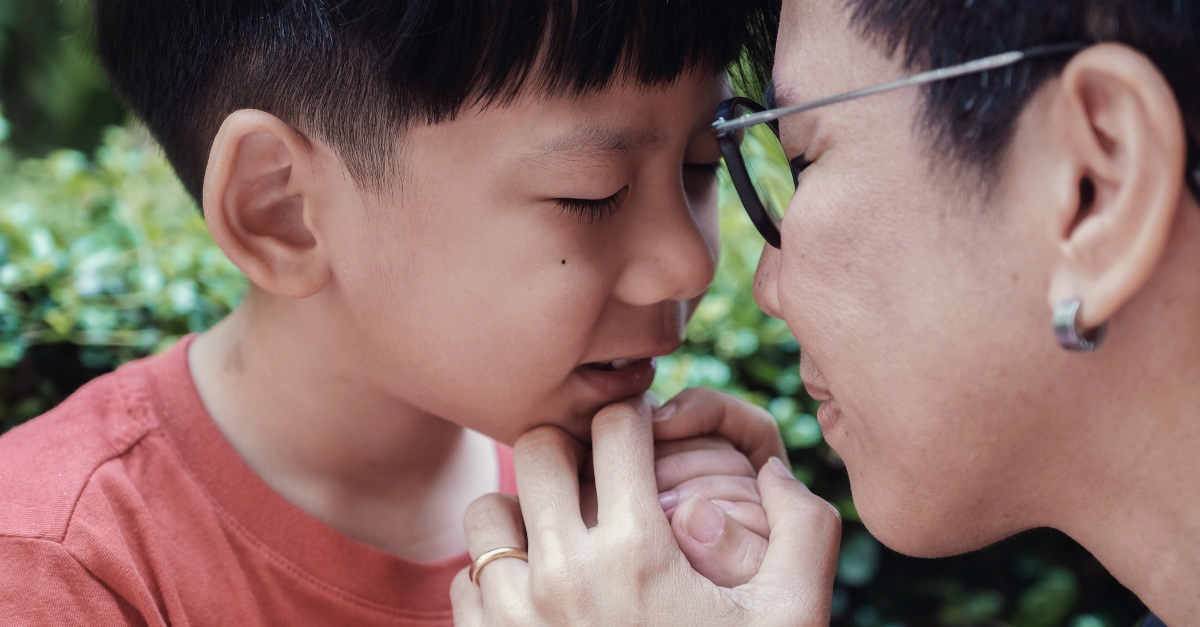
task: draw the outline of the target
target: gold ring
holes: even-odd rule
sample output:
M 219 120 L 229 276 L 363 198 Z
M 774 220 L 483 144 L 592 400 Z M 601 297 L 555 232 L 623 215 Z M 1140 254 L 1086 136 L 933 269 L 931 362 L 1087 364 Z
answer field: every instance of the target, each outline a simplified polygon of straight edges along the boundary
M 479 584 L 479 576 L 484 566 L 495 560 L 505 558 L 516 558 L 528 562 L 528 555 L 526 551 L 515 547 L 501 547 L 486 552 L 482 554 L 473 561 L 469 573 L 470 579 L 478 588 Z

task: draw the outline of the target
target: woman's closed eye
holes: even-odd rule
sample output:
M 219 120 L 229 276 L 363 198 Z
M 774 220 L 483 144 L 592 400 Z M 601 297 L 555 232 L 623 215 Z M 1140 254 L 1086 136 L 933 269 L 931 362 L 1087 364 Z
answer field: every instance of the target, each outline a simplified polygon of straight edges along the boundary
M 559 198 L 555 200 L 561 211 L 571 213 L 581 220 L 585 220 L 590 224 L 596 223 L 606 220 L 619 210 L 627 194 L 628 186 L 626 186 L 612 195 L 604 198 L 596 199 L 566 198 Z
M 800 154 L 802 155 L 788 161 L 793 178 L 793 183 L 798 186 L 798 176 L 814 162 L 806 159 L 805 154 Z
M 715 179 L 719 170 L 722 165 L 722 161 L 718 160 L 710 163 L 683 163 L 685 173 L 695 176 L 707 182 Z

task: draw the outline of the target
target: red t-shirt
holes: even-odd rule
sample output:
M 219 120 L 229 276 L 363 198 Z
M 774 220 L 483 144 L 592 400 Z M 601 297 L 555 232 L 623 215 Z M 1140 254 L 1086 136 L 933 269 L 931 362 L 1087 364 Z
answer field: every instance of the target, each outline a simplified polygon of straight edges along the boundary
M 186 362 L 189 337 L 165 354 L 132 363 L 85 386 L 52 411 L 0 437 L 0 625 L 71 625 L 228 626 L 303 625 L 408 626 L 451 625 L 452 619 L 448 590 L 452 577 L 470 561 L 466 555 L 433 564 L 411 562 L 350 539 L 289 503 L 257 477 L 219 432 L 201 402 Z M 501 491 L 516 493 L 510 448 L 499 446 Z

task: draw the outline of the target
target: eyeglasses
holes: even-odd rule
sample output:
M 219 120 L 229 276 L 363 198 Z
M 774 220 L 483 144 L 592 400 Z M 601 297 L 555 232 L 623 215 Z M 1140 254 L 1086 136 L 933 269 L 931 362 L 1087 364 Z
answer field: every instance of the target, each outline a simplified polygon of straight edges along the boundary
M 780 248 L 780 223 L 795 191 L 801 165 L 788 160 L 780 139 L 778 119 L 785 116 L 863 97 L 906 87 L 931 83 L 1013 65 L 1030 58 L 1076 52 L 1088 46 L 1082 43 L 1074 42 L 1042 46 L 999 54 L 956 65 L 924 72 L 905 78 L 821 99 L 770 110 L 748 98 L 733 98 L 725 101 L 719 106 L 713 128 L 731 179 L 751 220 L 768 243 L 775 248 Z M 1193 193 L 1200 200 L 1200 147 L 1189 135 L 1186 179 Z

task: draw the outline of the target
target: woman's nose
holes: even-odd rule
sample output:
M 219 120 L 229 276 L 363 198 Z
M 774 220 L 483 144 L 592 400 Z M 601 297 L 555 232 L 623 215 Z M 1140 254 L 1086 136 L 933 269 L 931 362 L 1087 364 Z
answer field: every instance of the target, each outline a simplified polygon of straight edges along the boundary
M 764 248 L 754 278 L 753 291 L 755 299 L 759 306 L 769 315 L 776 318 L 783 318 L 779 308 L 778 293 L 778 276 L 781 251 L 765 243 Z

